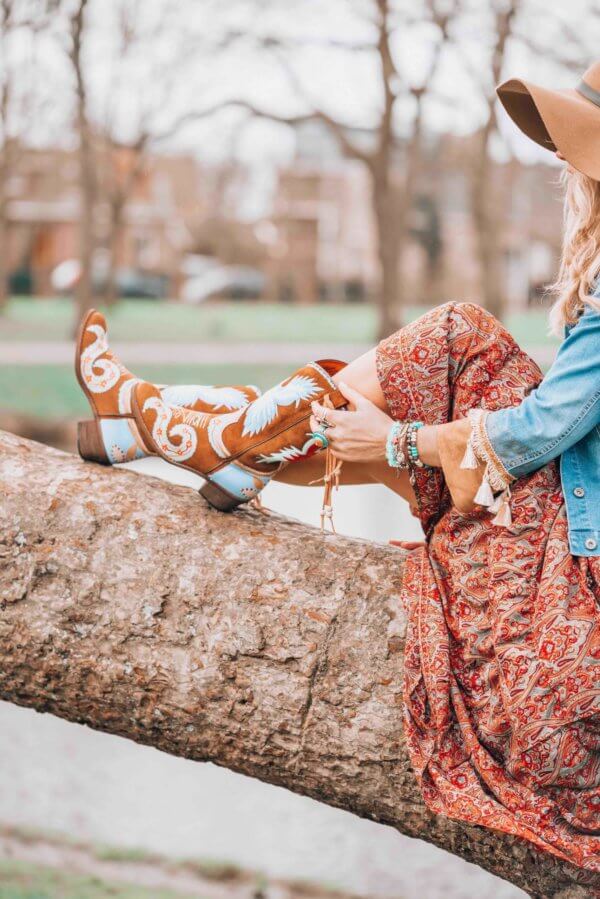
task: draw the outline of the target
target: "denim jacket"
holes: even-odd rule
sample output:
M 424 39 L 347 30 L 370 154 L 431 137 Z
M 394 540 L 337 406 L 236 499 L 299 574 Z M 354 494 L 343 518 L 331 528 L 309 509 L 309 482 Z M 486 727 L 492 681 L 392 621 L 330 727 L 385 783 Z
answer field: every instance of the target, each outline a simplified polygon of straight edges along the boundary
M 578 556 L 600 556 L 600 313 L 587 305 L 577 323 L 567 328 L 555 360 L 541 384 L 528 395 L 519 406 L 489 413 L 486 420 L 486 431 L 495 452 L 509 473 L 517 478 L 532 472 L 560 456 L 560 472 L 568 519 L 569 545 L 571 553 Z M 600 285 L 596 285 L 595 295 L 600 297 Z

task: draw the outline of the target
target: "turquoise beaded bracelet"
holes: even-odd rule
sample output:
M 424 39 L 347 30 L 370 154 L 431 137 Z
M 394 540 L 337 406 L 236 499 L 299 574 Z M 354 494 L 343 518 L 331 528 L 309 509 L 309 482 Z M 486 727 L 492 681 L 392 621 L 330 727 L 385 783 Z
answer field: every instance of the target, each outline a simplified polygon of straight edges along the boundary
M 417 443 L 417 432 L 425 424 L 419 420 L 414 422 L 394 422 L 390 428 L 386 442 L 386 458 L 390 467 L 398 469 L 419 468 L 424 468 L 425 464 L 420 460 Z
M 424 469 L 425 465 L 419 456 L 417 441 L 417 436 L 418 430 L 424 426 L 424 423 L 420 421 L 410 422 L 407 434 L 407 450 L 410 464 L 415 467 Z
M 399 458 L 398 451 L 398 447 L 399 439 L 402 434 L 407 428 L 406 423 L 397 421 L 392 424 L 388 434 L 386 445 L 386 458 L 389 466 L 393 468 L 406 468 L 406 463 L 403 458 Z

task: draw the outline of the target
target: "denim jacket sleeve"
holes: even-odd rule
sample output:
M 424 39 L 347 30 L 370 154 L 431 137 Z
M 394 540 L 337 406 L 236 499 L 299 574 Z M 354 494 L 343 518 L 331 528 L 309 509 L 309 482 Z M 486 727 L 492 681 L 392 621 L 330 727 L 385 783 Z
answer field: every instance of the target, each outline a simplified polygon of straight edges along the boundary
M 560 347 L 555 360 L 540 385 L 529 394 L 519 406 L 489 413 L 486 420 L 487 435 L 499 459 L 511 475 L 517 478 L 532 472 L 561 455 L 600 423 L 600 313 L 587 306 L 576 325 L 571 328 Z

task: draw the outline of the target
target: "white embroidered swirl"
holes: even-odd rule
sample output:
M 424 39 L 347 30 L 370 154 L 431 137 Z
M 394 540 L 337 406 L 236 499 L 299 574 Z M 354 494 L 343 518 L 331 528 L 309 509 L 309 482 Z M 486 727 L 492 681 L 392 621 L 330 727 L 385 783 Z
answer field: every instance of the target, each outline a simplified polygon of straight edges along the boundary
M 208 437 L 211 447 L 220 458 L 228 458 L 231 454 L 224 441 L 224 430 L 230 425 L 240 420 L 247 407 L 243 407 L 230 413 L 211 415 L 208 427 Z
M 157 397 L 151 397 L 144 402 L 143 412 L 152 410 L 157 414 L 152 429 L 152 436 L 163 454 L 172 461 L 181 462 L 191 458 L 196 450 L 198 441 L 197 435 L 193 426 L 183 423 L 170 425 L 174 418 L 174 410 L 167 406 Z M 180 443 L 174 444 L 171 440 L 171 436 L 180 438 Z
M 101 358 L 108 350 L 108 346 L 105 330 L 99 325 L 90 325 L 86 330 L 96 335 L 96 340 L 82 352 L 80 362 L 82 375 L 87 388 L 94 394 L 104 393 L 111 389 L 118 381 L 121 376 L 120 368 L 116 362 L 107 357 Z
M 129 378 L 123 383 L 119 389 L 118 398 L 118 409 L 121 414 L 132 414 L 131 397 L 133 387 L 142 381 L 138 378 Z

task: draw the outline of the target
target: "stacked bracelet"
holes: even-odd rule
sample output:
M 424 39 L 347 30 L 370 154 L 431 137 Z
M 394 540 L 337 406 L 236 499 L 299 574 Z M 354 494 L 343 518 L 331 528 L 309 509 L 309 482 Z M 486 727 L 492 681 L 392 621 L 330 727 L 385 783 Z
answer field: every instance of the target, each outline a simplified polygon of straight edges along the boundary
M 417 421 L 415 422 L 394 422 L 390 429 L 386 443 L 386 457 L 390 467 L 402 470 L 413 468 L 424 468 L 425 466 L 419 456 L 417 441 L 417 432 L 423 426 L 423 422 Z
M 386 455 L 387 461 L 390 467 L 400 469 L 406 469 L 408 466 L 408 458 L 404 448 L 405 442 L 406 432 L 408 428 L 408 424 L 404 422 L 394 422 L 389 431 L 386 443 Z
M 417 443 L 417 434 L 419 429 L 423 427 L 423 422 L 419 421 L 410 423 L 407 434 L 407 440 L 409 464 L 417 468 L 424 468 L 425 464 L 420 460 Z

